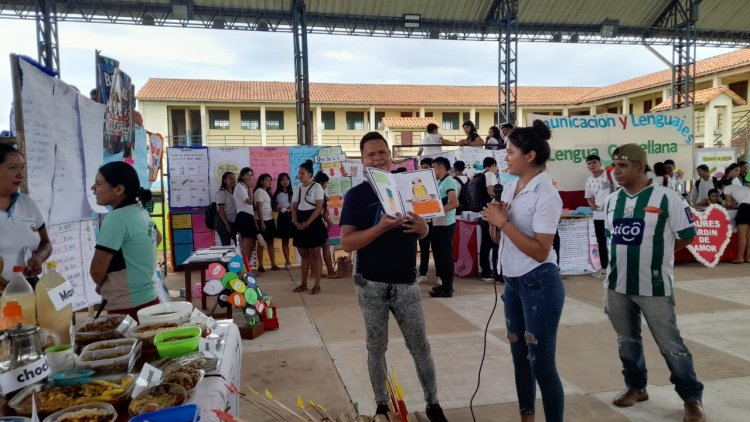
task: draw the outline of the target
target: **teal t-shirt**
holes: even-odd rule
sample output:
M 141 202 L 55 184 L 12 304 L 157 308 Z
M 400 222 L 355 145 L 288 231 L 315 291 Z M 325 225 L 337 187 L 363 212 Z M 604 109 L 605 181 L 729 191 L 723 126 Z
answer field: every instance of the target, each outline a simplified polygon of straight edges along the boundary
M 96 249 L 113 254 L 101 292 L 102 297 L 108 301 L 107 309 L 111 310 L 130 309 L 157 299 L 157 293 L 153 277 L 156 263 L 156 228 L 147 211 L 140 204 L 134 204 L 115 209 L 105 216 L 97 238 Z
M 443 179 L 439 181 L 438 185 L 439 191 L 443 204 L 446 205 L 448 200 L 448 191 L 456 191 L 456 184 L 454 180 L 450 175 L 446 175 Z M 443 225 L 447 226 L 455 224 L 456 220 L 455 216 L 457 211 L 454 208 L 453 210 L 446 212 L 445 220 L 444 224 L 439 224 L 443 222 L 434 222 L 434 224 L 439 225 Z

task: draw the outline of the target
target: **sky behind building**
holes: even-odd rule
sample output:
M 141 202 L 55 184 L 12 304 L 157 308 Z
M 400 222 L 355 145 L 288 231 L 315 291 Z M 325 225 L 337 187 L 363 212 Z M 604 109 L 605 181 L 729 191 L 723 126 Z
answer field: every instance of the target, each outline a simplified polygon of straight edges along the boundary
M 95 86 L 94 49 L 100 49 L 103 55 L 117 59 L 139 89 L 149 77 L 279 81 L 293 81 L 293 41 L 291 33 L 281 33 L 153 27 L 61 22 L 59 28 L 61 78 L 86 93 Z M 496 85 L 498 81 L 498 43 L 490 41 L 463 41 L 309 35 L 310 78 L 311 82 L 466 85 Z M 519 43 L 518 85 L 551 86 L 602 86 L 663 69 L 667 66 L 642 46 L 533 43 Z M 31 20 L 0 20 L 0 57 L 7 59 L 10 52 L 36 57 L 35 21 Z M 0 68 L 0 128 L 6 129 L 12 94 L 10 66 L 7 60 Z M 728 49 L 699 47 L 696 54 L 700 59 L 732 51 Z M 666 58 L 671 58 L 671 47 L 656 47 Z

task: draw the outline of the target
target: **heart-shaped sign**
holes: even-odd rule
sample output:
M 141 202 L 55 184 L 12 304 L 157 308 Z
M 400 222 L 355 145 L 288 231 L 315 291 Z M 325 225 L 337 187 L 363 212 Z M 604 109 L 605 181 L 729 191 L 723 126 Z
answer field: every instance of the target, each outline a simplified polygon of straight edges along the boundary
M 203 291 L 206 295 L 213 296 L 218 294 L 225 288 L 220 280 L 211 280 L 206 283 L 203 288 Z
M 209 280 L 219 280 L 225 275 L 226 271 L 223 265 L 219 263 L 213 263 L 209 265 L 209 266 L 206 272 L 206 278 Z
M 695 224 L 697 234 L 693 241 L 688 248 L 697 261 L 708 267 L 713 267 L 718 263 L 731 239 L 732 231 L 732 224 L 728 213 L 725 208 L 715 204 L 712 204 L 704 210 L 700 211 L 691 208 Z

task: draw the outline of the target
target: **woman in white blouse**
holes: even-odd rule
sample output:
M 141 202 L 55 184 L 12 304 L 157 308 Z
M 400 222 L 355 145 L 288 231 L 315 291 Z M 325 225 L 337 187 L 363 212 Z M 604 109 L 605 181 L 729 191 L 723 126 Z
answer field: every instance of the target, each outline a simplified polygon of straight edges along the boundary
M 326 242 L 327 232 L 322 216 L 324 197 L 324 192 L 321 186 L 313 181 L 313 163 L 309 159 L 299 167 L 298 176 L 300 184 L 295 187 L 292 202 L 292 217 L 293 223 L 296 228 L 293 241 L 294 246 L 297 247 L 302 259 L 301 266 L 301 284 L 293 290 L 299 292 L 307 290 L 307 283 L 308 273 L 311 268 L 315 284 L 310 294 L 316 294 L 320 292 L 320 284 L 322 260 L 321 247 Z
M 491 225 L 491 235 L 500 242 L 499 267 L 504 275 L 505 285 L 503 296 L 508 339 L 510 343 L 515 372 L 516 387 L 522 422 L 534 421 L 536 382 L 541 390 L 545 417 L 548 422 L 563 422 L 564 399 L 562 386 L 555 360 L 557 332 L 565 295 L 555 253 L 552 246 L 562 211 L 562 201 L 545 167 L 551 153 L 548 141 L 551 135 L 549 128 L 540 120 L 535 120 L 532 127 L 518 128 L 509 133 L 506 158 L 509 172 L 519 177 L 505 185 L 501 203 L 492 202 L 485 210 L 485 218 Z
M 276 227 L 272 212 L 272 203 L 270 191 L 272 182 L 272 178 L 270 174 L 264 173 L 259 176 L 254 194 L 255 207 L 256 215 L 261 234 L 266 243 L 270 260 L 272 265 L 271 270 L 276 271 L 281 270 L 276 264 L 275 258 L 274 241 L 276 235 Z M 259 244 L 257 248 L 258 272 L 265 272 L 263 265 L 263 254 L 264 246 Z
M 251 168 L 247 167 L 241 169 L 239 176 L 239 180 L 233 192 L 233 196 L 237 209 L 237 213 L 234 223 L 234 229 L 236 233 L 239 233 L 242 239 L 242 250 L 248 263 L 251 258 L 256 245 L 256 239 L 258 232 L 254 210 L 253 193 L 252 188 L 253 184 L 254 174 Z
M 293 238 L 295 228 L 292 221 L 291 213 L 292 191 L 290 176 L 286 173 L 280 173 L 277 177 L 277 185 L 273 197 L 274 212 L 277 212 L 277 223 L 276 221 L 277 236 L 280 240 L 285 261 L 284 269 L 288 270 L 291 268 L 289 240 Z

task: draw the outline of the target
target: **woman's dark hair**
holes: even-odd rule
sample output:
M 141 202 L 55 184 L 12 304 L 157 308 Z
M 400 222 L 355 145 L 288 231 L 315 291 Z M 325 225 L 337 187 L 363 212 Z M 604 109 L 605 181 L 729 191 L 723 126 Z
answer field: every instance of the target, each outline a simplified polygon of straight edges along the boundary
M 252 169 L 248 167 L 245 167 L 241 169 L 239 175 L 239 182 L 245 184 L 244 179 L 245 175 L 248 173 L 250 173 L 254 171 Z
M 320 171 L 314 175 L 313 181 L 319 184 L 327 183 L 329 180 L 329 176 L 324 173 L 323 171 Z
M 6 161 L 6 156 L 12 153 L 18 154 L 22 156 L 24 155 L 14 147 L 10 145 L 6 144 L 0 144 L 0 164 L 1 164 Z
M 224 173 L 223 174 L 221 180 L 221 188 L 227 190 L 227 183 L 226 185 L 227 180 L 229 177 L 234 175 L 234 173 L 229 171 Z
M 658 162 L 654 164 L 654 166 L 653 171 L 656 176 L 661 177 L 665 176 L 667 174 L 665 164 L 662 162 Z
M 433 162 L 433 158 L 429 157 L 425 157 L 420 160 L 420 165 L 426 165 L 431 166 Z
M 718 190 L 722 190 L 723 188 L 732 184 L 732 178 L 725 176 L 718 181 L 716 185 Z
M 501 140 L 501 134 L 500 129 L 496 126 L 491 126 L 489 129 L 492 134 L 491 137 L 497 139 L 497 140 Z
M 533 163 L 538 166 L 544 166 L 550 157 L 551 153 L 551 149 L 548 141 L 551 137 L 551 131 L 544 122 L 536 119 L 530 127 L 515 128 L 508 136 L 509 141 L 516 147 L 520 149 L 525 155 L 533 151 L 537 154 Z
M 273 201 L 276 205 L 277 197 L 281 194 L 286 193 L 290 203 L 292 200 L 292 196 L 293 194 L 291 184 L 291 179 L 288 173 L 280 173 L 277 177 L 277 182 L 276 189 L 273 196 Z M 289 187 L 288 185 L 285 190 L 281 183 L 285 179 L 290 181 Z
M 256 186 L 255 189 L 263 188 L 262 184 L 265 179 L 272 179 L 271 175 L 267 173 L 262 173 L 258 178 L 256 182 Z M 265 189 L 269 194 L 270 196 L 271 192 L 270 186 L 269 188 Z
M 438 164 L 444 167 L 445 171 L 449 171 L 451 167 L 450 161 L 447 158 L 443 157 L 436 157 L 432 162 L 433 165 Z
M 738 163 L 731 163 L 730 165 L 726 167 L 724 174 L 726 175 L 730 172 L 741 167 L 740 166 Z
M 99 172 L 102 176 L 113 188 L 121 185 L 123 186 L 126 198 L 117 208 L 134 204 L 138 202 L 146 209 L 148 203 L 152 198 L 152 194 L 150 190 L 143 189 L 140 185 L 140 181 L 135 168 L 124 162 L 118 161 L 106 164 L 99 168 Z
M 718 194 L 720 194 L 719 190 L 715 188 L 708 190 L 708 194 L 709 196 L 715 193 Z
M 477 129 L 474 123 L 470 120 L 467 120 L 463 122 L 462 127 L 469 126 L 470 128 L 470 133 L 473 132 L 477 132 Z
M 306 171 L 311 175 L 313 175 L 313 161 L 311 160 L 306 160 L 306 161 L 302 163 L 299 167 L 305 170 Z

